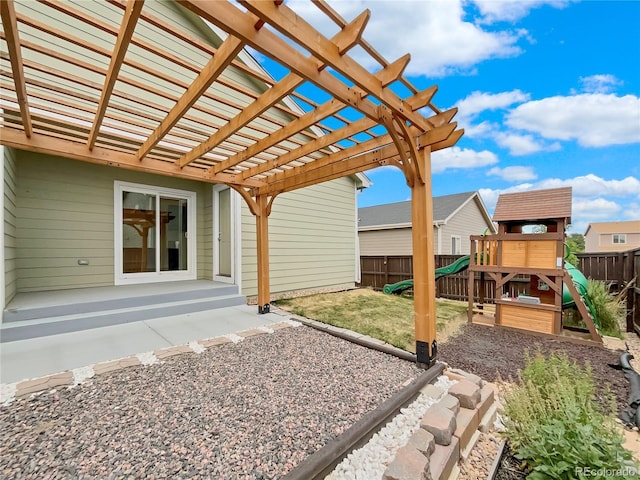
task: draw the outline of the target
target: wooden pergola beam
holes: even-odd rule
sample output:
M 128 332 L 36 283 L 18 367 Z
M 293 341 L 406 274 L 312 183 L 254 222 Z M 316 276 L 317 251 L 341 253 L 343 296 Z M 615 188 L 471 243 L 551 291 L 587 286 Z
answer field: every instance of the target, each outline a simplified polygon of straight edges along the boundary
M 32 136 L 32 126 L 25 80 L 24 73 L 24 69 L 22 57 L 15 9 L 13 0 L 0 0 L 0 12 L 8 50 L 17 100 L 20 110 L 23 127 L 26 137 Z
M 260 97 L 224 126 L 202 143 L 182 157 L 178 162 L 179 166 L 184 166 L 214 148 L 222 142 L 280 101 L 294 90 L 305 82 L 304 78 L 294 73 L 290 73 L 263 93 Z M 335 35 L 333 40 L 340 46 L 342 53 L 353 47 L 359 39 L 370 16 L 369 12 L 365 12 Z M 235 165 L 228 160 L 221 162 L 212 169 L 214 173 L 220 172 Z M 322 63 L 318 61 L 318 69 L 325 68 Z
M 304 80 L 294 74 L 288 74 L 283 80 L 264 92 L 259 98 L 248 107 L 218 130 L 205 141 L 181 157 L 178 161 L 180 167 L 187 165 L 208 152 L 245 126 L 250 122 L 270 108 L 302 83 Z M 225 169 L 216 167 L 211 170 L 215 173 Z
M 240 178 L 245 179 L 258 175 L 269 170 L 283 166 L 311 153 L 315 152 L 339 141 L 366 130 L 376 125 L 376 122 L 368 118 L 363 118 L 344 127 L 340 128 L 309 142 L 298 148 L 282 155 L 272 160 L 267 161 L 244 171 L 240 174 Z
M 0 126 L 0 143 L 6 146 L 27 151 L 55 156 L 59 156 L 86 162 L 162 175 L 214 183 L 222 183 L 254 188 L 264 186 L 263 182 L 252 180 L 240 181 L 235 175 L 221 174 L 210 176 L 204 176 L 203 168 L 189 167 L 181 168 L 170 162 L 146 158 L 143 162 L 138 161 L 135 155 L 97 146 L 90 150 L 86 144 L 57 138 L 34 132 L 31 137 L 27 137 L 20 131 Z
M 331 99 L 323 104 L 288 124 L 288 125 L 273 134 L 266 137 L 245 150 L 214 166 L 212 170 L 215 173 L 221 172 L 238 164 L 290 137 L 306 129 L 346 107 L 344 103 L 340 102 L 335 99 Z M 374 75 L 380 80 L 383 85 L 389 84 L 401 76 L 409 60 L 409 56 L 405 55 L 381 70 Z M 412 103 L 416 105 L 416 109 L 423 106 L 421 102 L 430 100 L 437 89 L 435 86 L 428 89 L 428 95 L 422 95 Z
M 94 147 L 106 110 L 108 107 L 111 95 L 118 77 L 119 72 L 126 53 L 136 25 L 144 4 L 144 0 L 129 0 L 125 11 L 106 75 L 95 117 L 88 139 L 87 144 L 90 150 Z
M 243 11 L 226 1 L 190 0 L 175 0 L 208 21 L 231 34 L 238 36 L 248 45 L 313 83 L 340 101 L 356 109 L 366 116 L 375 120 L 380 121 L 377 105 L 373 102 L 365 98 L 361 88 L 348 86 L 335 76 L 324 69 L 318 71 L 316 59 L 306 57 L 281 37 L 267 29 L 256 30 L 255 25 L 258 20 L 252 13 Z M 423 118 L 422 126 L 427 126 L 426 131 L 432 126 Z M 380 85 L 380 81 L 376 79 L 375 83 Z M 417 113 L 411 117 L 419 116 Z
M 311 163 L 293 168 L 284 172 L 276 173 L 268 178 L 268 184 L 256 191 L 255 194 L 282 190 L 282 182 L 288 182 L 287 186 L 295 184 L 297 180 L 305 178 L 304 174 L 313 172 L 320 168 L 342 163 L 355 155 L 359 155 L 354 158 L 361 158 L 363 153 L 375 150 L 373 153 L 378 155 L 381 160 L 396 159 L 399 158 L 398 150 L 392 142 L 390 135 L 383 135 L 346 150 L 335 153 L 314 161 Z M 458 124 L 454 122 L 435 129 L 429 132 L 429 137 L 423 137 L 423 141 L 431 140 L 438 150 L 442 144 L 443 140 L 456 135 L 455 129 Z
M 241 4 L 263 21 L 267 22 L 281 33 L 302 46 L 325 64 L 330 66 L 381 102 L 396 115 L 424 130 L 430 129 L 431 125 L 423 116 L 410 108 L 391 90 L 382 86 L 380 82 L 363 67 L 358 63 L 349 57 L 341 55 L 337 46 L 284 4 L 271 1 L 267 2 L 259 0 L 239 0 Z
M 372 152 L 336 163 L 323 166 L 311 171 L 303 172 L 293 177 L 289 177 L 275 184 L 271 185 L 267 188 L 257 190 L 273 195 L 282 193 L 306 187 L 312 185 L 336 179 L 382 166 L 391 164 L 393 159 L 398 157 L 397 153 L 390 155 L 382 149 L 377 151 Z
M 149 152 L 178 122 L 216 80 L 243 48 L 243 43 L 236 37 L 228 36 L 200 73 L 187 89 L 167 115 L 142 145 L 136 155 L 138 159 L 144 158 Z M 181 158 L 177 163 L 182 167 L 209 151 L 210 149 L 196 155 L 186 163 Z M 185 155 L 190 155 L 192 151 Z

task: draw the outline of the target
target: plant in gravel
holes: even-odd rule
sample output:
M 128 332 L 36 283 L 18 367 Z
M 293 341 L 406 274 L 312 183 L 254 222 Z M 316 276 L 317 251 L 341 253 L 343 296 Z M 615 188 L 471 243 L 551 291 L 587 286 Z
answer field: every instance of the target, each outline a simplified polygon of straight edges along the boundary
M 607 395 L 606 406 L 597 402 L 591 368 L 588 364 L 583 368 L 563 355 L 552 355 L 546 360 L 539 351 L 534 357 L 527 355 L 525 368 L 520 374 L 518 384 L 505 393 L 504 414 L 505 435 L 516 457 L 524 461 L 531 480 L 591 478 L 594 472 L 606 472 L 611 474 L 607 478 L 629 478 L 629 474 L 639 471 L 631 461 L 631 453 L 623 448 L 623 439 L 615 425 L 615 402 L 612 395 Z
M 611 294 L 609 288 L 605 282 L 589 279 L 587 286 L 587 296 L 595 311 L 602 334 L 622 338 L 620 325 L 624 320 L 626 312 L 625 303 L 619 298 Z

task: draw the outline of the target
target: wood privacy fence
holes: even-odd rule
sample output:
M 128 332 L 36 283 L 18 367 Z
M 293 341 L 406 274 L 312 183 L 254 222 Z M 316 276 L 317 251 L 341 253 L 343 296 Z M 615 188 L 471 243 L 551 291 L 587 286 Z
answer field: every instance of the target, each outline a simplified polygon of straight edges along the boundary
M 627 331 L 635 331 L 640 335 L 640 248 L 624 252 L 602 253 L 582 253 L 576 255 L 579 261 L 578 267 L 586 277 L 607 282 L 613 291 L 625 292 L 627 315 L 626 319 Z
M 614 253 L 582 253 L 576 255 L 579 261 L 578 268 L 586 277 L 607 282 L 614 291 L 620 291 L 635 279 L 635 284 L 625 290 L 627 305 L 627 330 L 640 333 L 640 248 L 626 252 Z M 361 256 L 361 286 L 381 290 L 385 285 L 413 278 L 412 256 Z M 441 298 L 466 301 L 469 296 L 467 270 L 441 278 L 436 283 L 436 295 Z M 485 278 L 485 292 L 480 292 L 481 280 L 477 277 L 474 283 L 474 300 L 480 302 L 494 302 L 495 284 L 490 278 Z M 526 292 L 529 286 L 529 276 L 521 275 L 509 281 L 509 294 L 513 297 Z M 451 264 L 461 256 L 459 255 L 435 255 L 435 269 Z
M 376 290 L 382 290 L 385 285 L 413 278 L 412 256 L 361 256 L 361 287 L 371 287 Z M 436 296 L 453 300 L 468 301 L 468 275 L 466 269 L 465 271 L 442 277 L 436 283 Z M 485 291 L 480 293 L 481 285 L 480 275 L 476 277 L 474 284 L 474 298 L 480 302 L 490 302 L 494 301 L 495 283 L 489 277 L 485 278 Z M 526 291 L 529 284 L 529 276 L 519 276 L 509 282 L 510 296 L 516 296 Z M 463 255 L 435 255 L 435 269 L 451 264 Z

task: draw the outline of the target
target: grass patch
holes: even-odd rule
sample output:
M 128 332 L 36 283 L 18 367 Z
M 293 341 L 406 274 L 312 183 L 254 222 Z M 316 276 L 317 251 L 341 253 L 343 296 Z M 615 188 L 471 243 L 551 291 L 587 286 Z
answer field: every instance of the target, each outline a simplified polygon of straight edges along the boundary
M 277 306 L 296 314 L 335 326 L 352 330 L 384 341 L 395 346 L 411 352 L 415 352 L 415 339 L 413 299 L 401 296 L 388 295 L 368 289 L 357 289 L 348 291 L 281 300 L 274 302 Z M 467 303 L 442 299 L 438 299 L 436 304 L 438 341 L 443 342 L 447 336 L 453 335 L 466 320 Z

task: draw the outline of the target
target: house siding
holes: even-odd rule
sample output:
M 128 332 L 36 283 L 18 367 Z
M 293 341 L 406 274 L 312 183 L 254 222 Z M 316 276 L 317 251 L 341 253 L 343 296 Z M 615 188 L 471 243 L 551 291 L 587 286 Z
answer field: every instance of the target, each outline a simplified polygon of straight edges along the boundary
M 455 235 L 461 237 L 461 249 L 460 254 L 467 255 L 470 253 L 470 235 L 481 235 L 489 226 L 483 217 L 482 212 L 476 201 L 472 200 L 464 205 L 446 224 L 442 226 L 442 246 L 439 253 L 444 254 L 452 254 L 451 237 Z
M 366 256 L 395 255 L 400 255 L 404 256 L 413 254 L 412 245 L 412 228 L 400 228 L 394 229 L 371 231 L 362 231 L 358 233 L 360 244 L 360 256 Z
M 5 305 L 12 299 L 16 292 L 16 183 L 16 152 L 13 148 L 3 147 L 4 167 L 4 257 Z
M 298 290 L 327 288 L 337 286 L 355 286 L 356 254 L 356 228 L 354 220 L 354 211 L 356 203 L 356 192 L 351 177 L 336 180 L 280 195 L 275 199 L 269 221 L 270 290 L 273 294 Z M 246 296 L 255 296 L 257 291 L 256 220 L 243 202 L 242 211 L 242 290 Z
M 599 234 L 595 230 L 592 229 L 584 236 L 585 240 L 585 252 L 599 252 Z
M 619 252 L 629 250 L 640 247 L 640 233 L 627 233 L 623 232 L 607 233 L 600 233 L 591 228 L 585 236 L 585 253 L 610 252 Z M 613 234 L 626 234 L 626 244 L 613 244 Z
M 197 192 L 197 263 L 198 278 L 210 278 L 211 266 L 211 249 L 206 249 L 207 233 L 211 228 L 205 221 L 206 197 L 212 186 L 203 183 L 113 168 L 22 151 L 17 151 L 16 210 L 16 290 L 20 292 L 114 285 L 114 180 Z M 89 265 L 78 266 L 78 259 L 89 259 Z M 209 216 L 206 222 L 211 223 Z
M 623 251 L 632 249 L 640 246 L 640 234 L 634 233 L 617 232 L 615 233 L 603 233 L 599 235 L 599 246 L 600 251 Z M 626 235 L 626 243 L 622 244 L 617 243 L 613 244 L 613 235 L 617 235 L 622 234 Z

